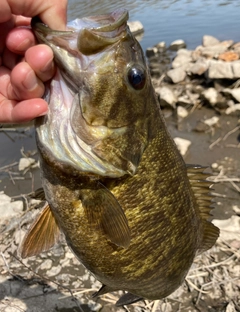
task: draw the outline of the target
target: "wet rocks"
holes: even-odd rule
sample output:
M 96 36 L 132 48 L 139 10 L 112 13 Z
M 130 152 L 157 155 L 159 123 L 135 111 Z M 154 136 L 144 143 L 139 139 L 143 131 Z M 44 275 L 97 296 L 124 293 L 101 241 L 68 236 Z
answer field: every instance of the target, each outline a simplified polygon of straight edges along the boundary
M 178 137 L 175 137 L 174 140 L 175 143 L 182 156 L 185 156 L 186 155 L 189 148 L 191 144 L 191 141 Z
M 171 107 L 175 109 L 176 107 L 177 98 L 174 93 L 171 89 L 165 86 L 157 88 L 155 90 L 159 98 L 160 103 L 161 107 Z
M 129 27 L 131 32 L 132 32 L 134 36 L 138 35 L 144 32 L 144 28 L 141 22 L 139 21 L 129 21 L 128 24 Z
M 184 67 L 182 66 L 174 69 L 172 69 L 167 72 L 167 76 L 170 78 L 173 83 L 177 83 L 181 82 L 185 80 L 186 76 L 187 75 Z
M 169 49 L 171 50 L 175 50 L 173 51 L 178 50 L 180 50 L 178 49 L 184 48 L 186 47 L 186 43 L 183 41 L 185 40 L 179 39 L 174 41 L 170 44 Z
M 2 192 L 0 192 L 0 209 L 1 221 L 5 222 L 4 221 L 4 219 L 7 219 L 15 216 L 23 211 L 23 202 L 21 201 L 12 201 L 11 197 L 10 197 Z
M 204 35 L 202 41 L 202 45 L 205 47 L 212 46 L 218 44 L 220 41 L 216 38 L 212 36 L 208 35 Z
M 169 106 L 175 108 L 181 105 L 186 107 L 190 105 L 198 106 L 205 105 L 212 107 L 217 111 L 221 113 L 232 114 L 237 114 L 239 111 L 240 97 L 240 89 L 237 80 L 240 79 L 240 43 L 235 43 L 231 40 L 221 41 L 212 36 L 204 35 L 202 41 L 202 45 L 200 45 L 193 50 L 182 48 L 185 44 L 181 39 L 174 42 L 168 47 L 162 42 L 147 50 L 147 55 L 151 74 L 156 80 L 160 78 L 160 82 L 155 84 L 158 86 L 157 93 L 161 94 L 161 88 L 166 87 L 172 91 L 168 90 L 168 94 L 173 93 L 174 97 L 159 96 L 160 105 L 163 107 Z M 165 94 L 167 89 L 162 92 Z

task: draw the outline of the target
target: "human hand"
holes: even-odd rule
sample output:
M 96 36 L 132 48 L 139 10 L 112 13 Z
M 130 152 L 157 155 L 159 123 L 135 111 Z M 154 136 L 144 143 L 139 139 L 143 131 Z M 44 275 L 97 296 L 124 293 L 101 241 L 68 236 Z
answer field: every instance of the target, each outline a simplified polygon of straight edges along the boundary
M 44 93 L 44 82 L 52 78 L 55 71 L 52 51 L 47 45 L 36 45 L 36 41 L 32 31 L 29 27 L 31 21 L 31 17 L 38 15 L 44 23 L 46 23 L 50 28 L 58 30 L 64 30 L 66 22 L 66 12 L 67 0 L 50 0 L 46 1 L 38 0 L 0 0 L 0 102 L 0 123 L 17 123 L 29 121 L 47 112 L 48 106 L 46 102 L 41 97 Z

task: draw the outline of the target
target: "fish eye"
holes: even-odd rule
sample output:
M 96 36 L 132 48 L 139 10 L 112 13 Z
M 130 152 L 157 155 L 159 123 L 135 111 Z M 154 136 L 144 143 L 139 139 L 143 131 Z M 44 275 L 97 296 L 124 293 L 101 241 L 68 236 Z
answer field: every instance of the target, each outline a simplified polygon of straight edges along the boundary
M 134 66 L 130 68 L 128 72 L 128 80 L 132 87 L 136 90 L 140 90 L 144 88 L 146 80 L 146 77 L 145 70 L 142 69 L 142 68 L 135 66 Z

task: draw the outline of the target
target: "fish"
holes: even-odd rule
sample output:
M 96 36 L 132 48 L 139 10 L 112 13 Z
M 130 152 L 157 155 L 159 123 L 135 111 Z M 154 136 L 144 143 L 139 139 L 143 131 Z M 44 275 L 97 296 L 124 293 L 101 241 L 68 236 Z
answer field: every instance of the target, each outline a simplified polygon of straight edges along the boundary
M 36 118 L 36 139 L 40 160 L 40 166 L 43 189 L 38 192 L 38 196 L 46 201 L 45 207 L 26 235 L 21 248 L 22 258 L 33 256 L 49 249 L 58 241 L 60 233 L 64 234 L 68 245 L 79 260 L 103 285 L 93 297 L 100 296 L 109 292 L 121 290 L 126 293 L 116 302 L 117 306 L 127 305 L 144 299 L 155 300 L 167 297 L 183 283 L 196 255 L 209 249 L 214 245 L 219 235 L 219 229 L 209 221 L 213 196 L 210 192 L 210 183 L 205 172 L 205 167 L 198 165 L 186 165 L 167 129 L 152 83 L 151 78 L 142 48 L 127 26 L 128 12 L 122 8 L 109 14 L 81 18 L 68 23 L 66 31 L 57 31 L 51 29 L 37 18 L 32 18 L 32 28 L 38 42 L 46 44 L 52 48 L 57 68 L 56 74 L 46 87 L 45 99 L 50 103 L 47 115 Z

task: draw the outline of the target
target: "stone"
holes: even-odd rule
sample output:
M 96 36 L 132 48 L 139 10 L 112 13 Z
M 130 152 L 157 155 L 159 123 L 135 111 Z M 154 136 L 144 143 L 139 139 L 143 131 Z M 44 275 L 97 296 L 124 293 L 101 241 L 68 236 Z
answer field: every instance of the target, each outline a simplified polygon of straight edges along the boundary
M 185 48 L 186 47 L 186 43 L 183 41 L 185 40 L 179 39 L 174 41 L 170 44 L 169 49 L 172 50 L 176 51 L 182 48 Z
M 197 123 L 193 130 L 197 132 L 207 132 L 209 130 L 209 126 L 206 124 L 201 120 L 197 121 Z
M 19 171 L 24 171 L 24 170 L 29 168 L 34 164 L 36 163 L 35 159 L 28 157 L 30 158 L 23 157 L 25 158 L 22 158 L 20 159 L 18 167 Z
M 212 117 L 208 119 L 204 120 L 204 123 L 210 127 L 214 126 L 218 123 L 219 119 L 219 117 L 215 116 Z
M 179 49 L 176 53 L 179 57 L 179 55 L 183 55 L 191 57 L 192 56 L 192 52 L 194 51 L 190 50 L 189 50 L 185 48 L 183 48 Z
M 205 90 L 202 93 L 202 95 L 205 99 L 206 100 L 213 106 L 215 106 L 218 101 L 218 93 L 215 88 L 209 88 Z
M 179 68 L 172 69 L 168 71 L 167 72 L 167 76 L 171 79 L 173 83 L 178 83 L 184 81 L 187 75 L 184 67 L 177 67 Z
M 166 50 L 166 42 L 162 41 L 163 42 L 160 42 L 154 46 L 161 52 Z
M 176 56 L 172 63 L 172 68 L 177 68 L 187 63 L 190 63 L 192 60 L 191 54 L 190 56 L 186 54 L 180 54 Z
M 146 56 L 149 58 L 155 56 L 158 52 L 158 48 L 156 47 L 150 47 L 146 49 Z
M 52 268 L 53 262 L 51 259 L 46 259 L 46 260 L 42 262 L 38 269 L 43 270 L 48 270 Z
M 187 109 L 181 106 L 178 106 L 177 109 L 177 116 L 181 118 L 179 119 L 182 119 L 188 116 L 188 112 Z
M 22 212 L 23 210 L 23 202 L 21 201 L 11 201 L 11 197 L 8 196 L 2 192 L 0 192 L 0 212 L 1 220 L 2 220 L 16 216 L 17 214 Z
M 178 101 L 177 101 L 180 106 L 185 106 L 194 105 L 195 103 L 190 99 L 188 95 L 184 94 L 186 95 L 183 95 L 178 97 Z
M 225 112 L 227 115 L 234 113 L 235 113 L 235 112 L 240 110 L 240 103 L 236 104 L 227 108 Z
M 191 144 L 191 141 L 178 137 L 175 137 L 174 140 L 175 143 L 182 156 L 185 156 Z
M 240 88 L 230 89 L 228 88 L 226 88 L 221 91 L 225 94 L 229 94 L 238 102 L 240 102 Z
M 233 44 L 233 46 L 231 47 L 234 52 L 238 53 L 239 56 L 240 54 L 240 42 Z
M 232 63 L 220 61 L 212 60 L 210 60 L 208 72 L 208 78 L 213 79 L 233 79 L 234 77 L 233 69 L 232 67 Z M 239 64 L 239 69 L 240 67 L 240 62 Z M 240 76 L 240 73 L 238 73 L 239 74 Z
M 170 107 L 175 109 L 176 107 L 176 105 L 177 99 L 175 95 L 171 89 L 165 86 L 161 87 L 159 87 L 155 89 L 156 92 L 159 97 L 160 106 L 163 107 Z
M 204 35 L 202 41 L 202 45 L 205 47 L 207 47 L 215 45 L 221 42 L 216 38 L 210 35 Z
M 238 216 L 233 215 L 231 218 L 224 220 L 213 220 L 212 223 L 220 229 L 220 237 L 223 241 L 236 240 L 240 240 L 240 217 Z
M 239 79 L 240 77 L 240 61 L 238 60 L 239 61 L 234 61 L 230 63 L 232 67 L 233 77 L 235 79 Z
M 223 53 L 218 56 L 218 59 L 221 60 L 225 61 L 226 62 L 231 62 L 239 59 L 239 54 L 235 52 L 231 51 L 227 51 Z
M 46 274 L 50 277 L 58 275 L 61 271 L 62 269 L 61 265 L 60 264 L 58 265 L 53 267 L 49 270 L 48 270 Z
M 130 29 L 130 30 L 134 36 L 135 36 L 144 32 L 144 28 L 141 22 L 139 21 L 130 21 L 129 23 L 128 21 L 128 25 Z
M 186 95 L 181 95 L 183 96 L 179 96 L 178 99 L 178 104 L 182 106 L 192 105 L 190 104 L 192 104 L 188 96 Z
M 221 42 L 220 41 L 220 45 L 222 45 L 228 48 L 229 48 L 233 45 L 234 41 L 232 40 L 226 40 Z
M 240 207 L 236 205 L 233 205 L 232 208 L 235 213 L 240 216 Z
M 195 50 L 191 52 L 193 53 L 191 54 L 193 61 L 195 61 L 195 62 L 200 58 L 202 57 L 202 53 L 201 52 L 203 48 L 203 46 L 197 46 Z
M 235 308 L 235 303 L 234 305 L 233 301 L 230 301 L 227 306 L 225 311 L 228 312 L 237 312 L 237 310 Z M 232 295 L 232 291 L 230 294 L 232 296 L 228 297 L 230 296 L 229 295 L 228 293 L 227 295 L 229 296 L 227 297 L 232 298 L 233 296 Z
M 208 70 L 209 66 L 209 61 L 204 58 L 200 58 L 189 68 L 189 72 L 192 74 L 197 75 L 201 75 L 205 73 Z
M 203 47 L 200 51 L 201 51 L 201 55 L 208 58 L 218 58 L 220 54 L 221 54 L 227 51 L 227 47 L 225 45 L 219 44 L 217 45 L 215 45 L 207 47 Z

